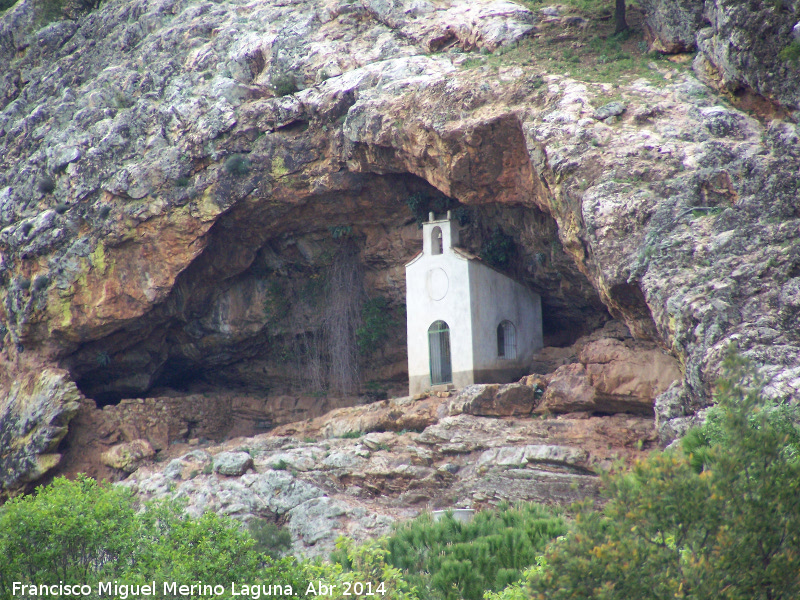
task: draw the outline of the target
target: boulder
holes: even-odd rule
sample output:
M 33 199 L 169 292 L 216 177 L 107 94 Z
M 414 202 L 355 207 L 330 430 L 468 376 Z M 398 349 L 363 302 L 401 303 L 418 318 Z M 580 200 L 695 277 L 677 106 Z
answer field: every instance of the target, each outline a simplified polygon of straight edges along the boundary
M 498 417 L 530 415 L 536 405 L 535 392 L 534 388 L 520 383 L 504 384 L 475 384 L 465 387 L 453 400 L 450 404 L 449 411 L 451 415 L 464 413 L 479 416 L 487 416 Z
M 82 396 L 65 371 L 49 368 L 37 372 L 17 373 L 12 383 L 0 391 L 0 497 L 11 494 L 37 479 L 60 463 L 61 455 L 55 452 L 59 443 L 67 433 L 69 422 L 78 411 Z
M 194 450 L 182 456 L 169 462 L 163 474 L 166 478 L 175 480 L 180 479 L 190 479 L 193 475 L 207 470 L 208 466 L 212 463 L 212 456 L 207 452 L 203 450 Z
M 618 116 L 624 113 L 627 107 L 621 102 L 610 102 L 595 110 L 594 117 L 599 120 L 604 120 L 609 118 Z
M 704 3 L 693 0 L 642 0 L 641 7 L 646 11 L 645 22 L 646 33 L 650 41 L 650 51 L 656 51 L 666 53 L 690 52 L 696 49 L 696 42 L 695 35 L 702 25 Z
M 214 456 L 213 469 L 216 473 L 227 476 L 242 476 L 247 470 L 253 466 L 253 459 L 247 452 L 223 452 Z
M 582 411 L 594 411 L 597 407 L 597 396 L 596 391 L 591 385 L 587 376 L 585 367 L 581 362 L 560 367 L 550 376 L 547 388 L 542 398 L 542 402 L 537 408 L 537 412 L 566 413 Z
M 651 344 L 625 342 L 615 339 L 605 338 L 585 344 L 579 355 L 579 363 L 559 367 L 549 378 L 548 385 L 537 410 L 541 412 L 566 413 L 580 411 L 609 413 L 624 412 L 647 415 L 652 415 L 655 399 L 682 377 L 676 360 Z
M 484 451 L 478 459 L 477 464 L 479 468 L 483 466 L 514 466 L 521 467 L 531 463 L 566 465 L 574 467 L 585 468 L 589 454 L 585 450 L 573 447 L 552 445 L 527 445 L 525 446 L 495 448 Z
M 104 465 L 130 473 L 136 470 L 142 461 L 151 458 L 155 455 L 155 451 L 148 441 L 141 439 L 114 445 L 107 451 L 101 454 L 100 458 Z

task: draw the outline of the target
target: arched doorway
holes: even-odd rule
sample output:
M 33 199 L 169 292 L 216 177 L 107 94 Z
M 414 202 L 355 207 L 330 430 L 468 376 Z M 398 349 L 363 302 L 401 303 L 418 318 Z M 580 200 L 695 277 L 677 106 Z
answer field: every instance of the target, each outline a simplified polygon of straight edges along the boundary
M 509 320 L 504 320 L 498 325 L 497 332 L 497 352 L 498 358 L 511 359 L 516 359 L 516 333 L 515 326 Z
M 449 327 L 445 321 L 438 320 L 431 325 L 428 330 L 431 384 L 436 385 L 448 383 L 452 383 L 452 373 L 450 349 Z

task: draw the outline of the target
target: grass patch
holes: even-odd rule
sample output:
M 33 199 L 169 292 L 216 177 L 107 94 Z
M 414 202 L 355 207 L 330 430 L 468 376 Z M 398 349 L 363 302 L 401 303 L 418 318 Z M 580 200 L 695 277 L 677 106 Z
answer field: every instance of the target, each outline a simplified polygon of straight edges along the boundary
M 591 83 L 609 83 L 616 85 L 644 77 L 654 84 L 665 83 L 664 71 L 680 71 L 690 68 L 691 63 L 670 63 L 659 53 L 649 53 L 644 35 L 642 10 L 636 5 L 628 5 L 627 19 L 630 29 L 618 35 L 614 35 L 613 3 L 599 0 L 568 0 L 559 3 L 567 8 L 552 22 L 542 21 L 539 36 L 524 39 L 511 46 L 497 49 L 494 53 L 475 52 L 460 64 L 462 69 L 485 67 L 496 69 L 505 66 L 526 66 L 540 69 L 545 73 L 560 74 Z M 564 17 L 581 17 L 587 21 L 584 26 L 565 25 L 559 20 Z M 535 12 L 542 8 L 542 3 L 528 0 L 522 3 Z

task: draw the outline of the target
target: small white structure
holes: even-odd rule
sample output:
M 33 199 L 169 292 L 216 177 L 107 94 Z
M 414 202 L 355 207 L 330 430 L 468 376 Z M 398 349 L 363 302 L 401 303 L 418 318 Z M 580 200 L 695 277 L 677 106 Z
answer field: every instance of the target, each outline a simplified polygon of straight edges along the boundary
M 473 383 L 513 382 L 524 375 L 534 353 L 542 347 L 542 322 L 540 297 L 457 246 L 459 240 L 457 227 L 450 217 L 437 221 L 431 212 L 428 222 L 423 224 L 423 251 L 406 265 L 408 362 L 410 394 L 415 394 L 435 386 L 451 384 L 458 389 Z

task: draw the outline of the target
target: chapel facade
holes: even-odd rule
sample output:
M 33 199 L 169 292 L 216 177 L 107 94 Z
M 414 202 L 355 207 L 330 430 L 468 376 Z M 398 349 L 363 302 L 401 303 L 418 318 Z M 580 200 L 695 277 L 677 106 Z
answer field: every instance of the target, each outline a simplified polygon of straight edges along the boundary
M 525 375 L 534 353 L 543 347 L 541 305 L 540 297 L 512 279 L 489 266 L 477 257 L 458 247 L 459 231 L 449 212 L 446 219 L 437 220 L 431 212 L 428 222 L 423 224 L 423 250 L 406 265 L 406 284 L 409 391 L 411 395 L 439 386 L 460 388 L 473 383 L 501 383 L 513 381 Z

